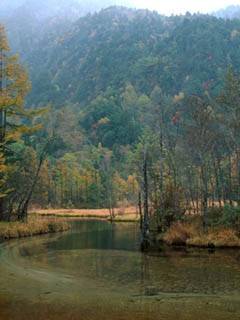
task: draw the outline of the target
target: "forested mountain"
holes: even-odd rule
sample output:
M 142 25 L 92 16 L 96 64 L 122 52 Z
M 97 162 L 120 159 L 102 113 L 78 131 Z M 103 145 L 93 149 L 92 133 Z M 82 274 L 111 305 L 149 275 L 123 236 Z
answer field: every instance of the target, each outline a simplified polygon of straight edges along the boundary
M 219 18 L 228 19 L 239 19 L 240 17 L 240 5 L 235 5 L 237 6 L 230 6 L 224 9 L 218 11 L 214 13 L 215 16 Z
M 149 94 L 157 83 L 165 92 L 172 95 L 182 92 L 200 93 L 207 88 L 217 92 L 220 87 L 227 68 L 232 65 L 237 72 L 240 68 L 238 62 L 240 38 L 240 20 L 221 20 L 209 15 L 191 15 L 166 17 L 146 10 L 137 10 L 120 7 L 113 7 L 86 16 L 86 13 L 96 12 L 112 3 L 116 2 L 112 0 L 101 2 L 94 0 L 86 2 L 75 0 L 47 1 L 20 0 L 12 2 L 2 1 L 0 5 L 0 16 L 7 29 L 12 51 L 19 52 L 22 60 L 29 70 L 33 88 L 27 101 L 32 105 L 40 105 L 50 102 L 54 104 L 63 106 L 66 102 L 85 105 L 109 88 L 121 92 L 127 83 L 131 83 L 141 93 Z M 233 6 L 215 14 L 219 17 L 237 17 L 239 6 Z M 130 1 L 117 2 L 132 5 Z
M 47 0 L 49 1 L 41 0 L 1 0 L 0 7 L 0 17 L 9 17 L 14 14 L 19 13 L 20 10 L 25 10 L 32 13 L 39 19 L 44 19 L 48 17 L 69 15 L 68 16 L 78 17 L 85 15 L 91 12 L 96 12 L 104 8 L 114 5 L 123 5 L 128 6 L 132 5 L 132 0 L 100 0 L 102 1 L 94 0 L 90 0 L 86 1 L 82 0 Z M 24 20 L 21 21 L 24 23 Z
M 20 53 L 22 60 L 26 57 L 28 53 L 37 48 L 40 41 L 47 38 L 52 37 L 52 35 L 58 35 L 67 31 L 72 22 L 87 14 L 96 12 L 111 5 L 131 5 L 130 0 L 107 0 L 103 1 L 93 0 L 88 1 L 78 0 L 38 0 L 15 0 L 11 1 L 7 0 L 2 0 L 0 3 L 0 20 L 7 28 L 10 44 L 13 51 Z
M 52 27 L 46 26 L 47 30 L 44 37 L 35 44 L 28 32 L 22 33 L 26 38 L 30 36 L 31 49 L 25 52 L 24 58 L 29 67 L 33 89 L 28 100 L 31 104 L 36 105 L 52 102 L 56 105 L 64 105 L 66 101 L 74 103 L 86 104 L 110 87 L 120 93 L 129 82 L 141 93 L 149 94 L 157 83 L 165 92 L 172 95 L 182 92 L 200 93 L 207 88 L 217 92 L 221 86 L 222 81 L 228 67 L 232 65 L 238 72 L 239 68 L 240 38 L 240 20 L 223 20 L 207 15 L 193 15 L 165 17 L 151 11 L 129 9 L 118 7 L 112 7 L 95 14 L 84 17 L 72 24 L 55 22 Z

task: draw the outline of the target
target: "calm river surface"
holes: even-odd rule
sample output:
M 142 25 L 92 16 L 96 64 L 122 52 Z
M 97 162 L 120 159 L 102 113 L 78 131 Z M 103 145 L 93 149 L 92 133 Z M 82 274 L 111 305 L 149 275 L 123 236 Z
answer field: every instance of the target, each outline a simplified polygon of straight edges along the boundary
M 203 320 L 240 320 L 240 250 L 218 251 L 213 253 L 203 250 L 174 250 L 165 247 L 161 252 L 149 255 L 145 255 L 139 252 L 139 238 L 138 225 L 132 224 L 116 224 L 112 225 L 105 221 L 83 220 L 73 222 L 73 229 L 66 233 L 8 242 L 0 245 L 0 320 L 9 319 L 38 319 L 53 319 L 114 320 L 119 319 Z

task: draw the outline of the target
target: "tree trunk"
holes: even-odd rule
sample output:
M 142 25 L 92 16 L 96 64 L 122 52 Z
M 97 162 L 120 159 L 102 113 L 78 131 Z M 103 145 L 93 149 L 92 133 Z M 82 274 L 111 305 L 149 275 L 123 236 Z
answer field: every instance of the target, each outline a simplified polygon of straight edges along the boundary
M 218 165 L 219 160 L 213 160 L 214 168 L 215 178 L 216 186 L 216 190 L 218 203 L 220 208 L 222 207 L 221 191 L 220 184 L 220 176 L 218 168 L 220 165 L 220 164 Z
M 142 232 L 143 226 L 143 221 L 142 206 L 142 201 L 141 192 L 139 192 L 138 201 L 139 214 L 140 218 L 140 229 Z
M 142 236 L 142 240 L 141 247 L 142 251 L 144 251 L 148 249 L 150 245 L 149 232 L 149 215 L 148 196 L 148 181 L 147 166 L 147 162 L 146 153 L 144 154 L 143 173 L 143 185 L 144 205 L 144 212 L 143 223 Z
M 232 207 L 233 206 L 232 195 L 232 167 L 231 156 L 229 156 L 228 172 L 228 195 L 229 203 Z
M 207 175 L 205 165 L 203 165 L 201 166 L 201 170 L 202 188 L 202 208 L 203 226 L 204 231 L 206 231 L 208 226 L 207 220 L 208 208 L 208 186 Z
M 6 130 L 6 111 L 2 109 L 1 111 L 0 109 L 0 150 L 3 155 L 4 155 L 4 146 Z M 0 221 L 8 221 L 10 220 L 10 216 L 8 212 L 7 213 L 6 203 L 6 199 L 5 197 L 1 197 L 0 200 Z M 3 80 L 4 76 L 3 71 L 4 66 L 3 63 L 3 50 L 0 50 L 0 95 L 3 95 Z M 0 173 L 0 178 L 1 180 L 4 179 L 4 173 Z
M 51 141 L 51 140 L 52 139 L 48 140 L 42 151 L 36 173 L 33 179 L 33 181 L 29 191 L 28 192 L 25 199 L 21 202 L 18 208 L 18 220 L 25 221 L 27 220 L 28 214 L 28 207 L 31 200 L 34 189 L 37 183 L 40 171 L 44 160 L 46 155 L 47 149 Z
M 240 151 L 238 148 L 237 153 L 237 203 L 239 207 L 240 205 Z

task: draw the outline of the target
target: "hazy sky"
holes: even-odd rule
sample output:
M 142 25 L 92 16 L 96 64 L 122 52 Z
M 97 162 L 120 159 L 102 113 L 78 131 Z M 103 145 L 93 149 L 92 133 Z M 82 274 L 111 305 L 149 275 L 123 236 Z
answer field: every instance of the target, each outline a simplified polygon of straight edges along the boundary
M 240 0 L 134 0 L 136 7 L 147 8 L 158 11 L 164 14 L 172 14 L 185 13 L 186 11 L 195 12 L 201 12 L 205 13 L 214 11 L 225 7 L 231 5 L 240 5 Z

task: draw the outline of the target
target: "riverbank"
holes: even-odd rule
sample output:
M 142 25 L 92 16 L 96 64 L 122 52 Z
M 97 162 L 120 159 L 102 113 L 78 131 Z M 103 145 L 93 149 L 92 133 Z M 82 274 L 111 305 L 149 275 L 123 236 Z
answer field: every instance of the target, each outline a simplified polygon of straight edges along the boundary
M 34 237 L 25 241 L 11 241 L 1 247 L 0 272 L 1 276 L 0 297 L 0 319 L 9 320 L 25 320 L 29 319 L 40 320 L 76 320 L 80 319 L 95 320 L 130 320 L 134 319 L 143 320 L 149 319 L 180 320 L 239 320 L 240 308 L 240 293 L 239 274 L 240 270 L 238 250 L 220 250 L 210 255 L 207 250 L 188 250 L 187 255 L 185 250 L 172 250 L 166 247 L 160 252 L 144 255 L 138 250 L 139 244 L 139 231 L 138 226 L 131 224 L 111 224 L 104 220 L 76 219 L 76 223 L 73 227 L 74 232 L 40 237 Z
M 29 237 L 37 235 L 47 234 L 52 233 L 61 232 L 69 230 L 70 226 L 69 224 L 63 221 L 58 220 L 54 219 L 47 219 L 36 217 L 30 217 L 28 222 L 24 223 L 18 222 L 0 222 L 0 241 L 7 240 L 17 238 Z
M 33 209 L 32 212 L 33 212 L 39 216 L 44 217 L 54 217 L 75 218 L 91 218 L 100 219 L 111 220 L 110 214 L 108 209 Z M 115 215 L 113 221 L 114 222 L 138 222 L 139 220 L 139 216 L 136 211 L 136 207 L 128 207 L 123 210 L 118 208 L 115 209 Z
M 202 228 L 191 222 L 186 223 L 182 222 L 174 223 L 164 234 L 158 234 L 156 238 L 158 243 L 163 242 L 171 246 L 184 246 L 204 248 L 240 248 L 240 234 L 235 230 L 230 228 L 222 227 L 209 228 L 205 233 Z

